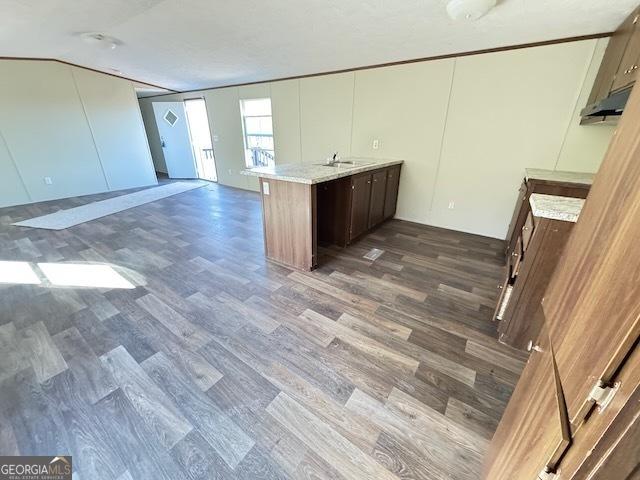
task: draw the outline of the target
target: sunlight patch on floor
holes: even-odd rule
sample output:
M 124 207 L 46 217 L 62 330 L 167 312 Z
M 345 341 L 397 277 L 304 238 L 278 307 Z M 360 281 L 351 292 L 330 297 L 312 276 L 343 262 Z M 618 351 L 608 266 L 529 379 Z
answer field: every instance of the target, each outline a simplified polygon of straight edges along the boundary
M 40 269 L 51 283 L 51 284 L 57 286 L 90 287 L 99 288 L 108 288 L 131 289 L 136 287 L 117 272 L 110 265 L 85 264 L 59 263 L 37 263 Z
M 29 264 L 28 262 L 18 261 L 0 261 L 0 283 L 19 284 L 40 284 L 41 282 L 37 275 Z

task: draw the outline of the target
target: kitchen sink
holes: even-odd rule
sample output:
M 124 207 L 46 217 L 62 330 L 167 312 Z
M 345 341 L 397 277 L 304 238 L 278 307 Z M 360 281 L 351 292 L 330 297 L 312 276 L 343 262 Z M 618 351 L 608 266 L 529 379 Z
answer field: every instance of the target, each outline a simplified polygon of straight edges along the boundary
M 338 161 L 332 164 L 323 163 L 317 164 L 314 165 L 323 166 L 337 168 L 352 168 L 369 165 L 373 164 L 373 162 L 350 161 L 349 161 Z

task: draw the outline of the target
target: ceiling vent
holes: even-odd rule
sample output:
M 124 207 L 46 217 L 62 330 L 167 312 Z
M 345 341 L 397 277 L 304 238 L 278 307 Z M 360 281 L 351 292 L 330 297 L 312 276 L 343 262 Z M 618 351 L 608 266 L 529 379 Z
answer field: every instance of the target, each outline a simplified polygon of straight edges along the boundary
M 92 32 L 88 32 L 80 35 L 80 37 L 84 43 L 96 47 L 106 50 L 113 50 L 119 46 L 122 42 L 116 38 L 100 33 Z
M 488 13 L 496 4 L 496 0 L 450 0 L 447 6 L 447 11 L 450 17 L 454 20 L 473 21 L 478 19 Z

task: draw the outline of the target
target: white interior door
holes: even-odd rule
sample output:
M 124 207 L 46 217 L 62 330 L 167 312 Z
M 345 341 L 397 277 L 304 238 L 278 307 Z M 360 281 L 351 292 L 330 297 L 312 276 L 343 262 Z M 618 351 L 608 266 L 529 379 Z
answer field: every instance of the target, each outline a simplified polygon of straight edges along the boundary
M 153 102 L 153 106 L 156 123 L 161 141 L 168 175 L 171 178 L 198 178 L 195 159 L 191 143 L 185 108 L 183 102 Z

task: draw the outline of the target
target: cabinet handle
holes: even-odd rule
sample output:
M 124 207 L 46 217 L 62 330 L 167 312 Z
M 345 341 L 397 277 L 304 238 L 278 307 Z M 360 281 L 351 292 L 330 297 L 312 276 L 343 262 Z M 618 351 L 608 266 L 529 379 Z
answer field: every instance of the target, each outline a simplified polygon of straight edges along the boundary
M 638 69 L 638 65 L 634 65 L 631 70 L 635 70 Z
M 498 289 L 503 289 L 503 285 L 498 285 Z
M 527 347 L 527 351 L 532 352 L 532 351 L 539 352 L 543 352 L 543 349 L 538 345 L 534 345 L 532 340 L 531 339 L 528 343 Z
M 529 227 L 525 226 L 523 228 L 524 231 L 528 231 L 529 229 Z

